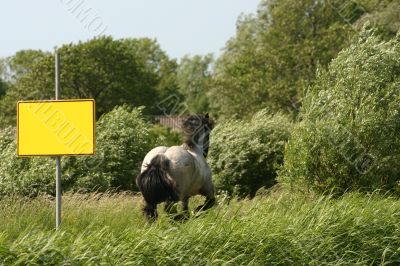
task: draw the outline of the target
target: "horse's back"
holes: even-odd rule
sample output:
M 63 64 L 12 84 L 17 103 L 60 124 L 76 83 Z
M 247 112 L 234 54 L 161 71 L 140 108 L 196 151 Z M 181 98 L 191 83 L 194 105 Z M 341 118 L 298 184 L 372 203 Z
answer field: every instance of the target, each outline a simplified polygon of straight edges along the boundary
M 186 175 L 190 174 L 194 167 L 194 158 L 187 150 L 180 146 L 164 147 L 166 146 L 160 146 L 151 150 L 145 157 L 143 161 L 141 171 L 143 172 L 147 167 L 155 156 L 162 154 L 169 160 L 169 171 L 172 177 L 176 179 L 175 177 L 182 175 Z
M 166 156 L 172 163 L 171 167 L 174 168 L 185 168 L 193 165 L 194 161 L 192 156 L 191 155 L 187 150 L 180 146 L 172 146 L 167 149 L 164 154 L 166 155 Z

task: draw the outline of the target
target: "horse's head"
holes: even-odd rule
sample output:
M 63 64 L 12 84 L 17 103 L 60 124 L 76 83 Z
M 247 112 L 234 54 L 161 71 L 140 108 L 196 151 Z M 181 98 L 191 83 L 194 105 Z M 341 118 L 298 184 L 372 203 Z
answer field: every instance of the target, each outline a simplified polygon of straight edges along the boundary
M 184 120 L 182 126 L 184 141 L 190 148 L 197 148 L 203 151 L 204 157 L 207 157 L 208 152 L 209 148 L 209 136 L 214 124 L 207 113 L 206 115 L 192 115 Z

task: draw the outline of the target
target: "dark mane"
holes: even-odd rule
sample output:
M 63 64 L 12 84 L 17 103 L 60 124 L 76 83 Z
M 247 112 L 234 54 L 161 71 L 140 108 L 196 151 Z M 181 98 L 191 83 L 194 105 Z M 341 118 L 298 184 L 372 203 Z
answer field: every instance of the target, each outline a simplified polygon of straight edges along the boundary
M 183 121 L 182 125 L 182 129 L 183 139 L 185 144 L 192 148 L 196 146 L 200 137 L 200 133 L 202 132 L 203 128 L 209 134 L 213 127 L 213 121 L 209 118 L 208 114 L 204 115 L 192 115 L 188 117 Z M 207 142 L 207 147 L 203 147 L 204 149 L 207 148 L 207 153 L 208 151 L 208 144 Z

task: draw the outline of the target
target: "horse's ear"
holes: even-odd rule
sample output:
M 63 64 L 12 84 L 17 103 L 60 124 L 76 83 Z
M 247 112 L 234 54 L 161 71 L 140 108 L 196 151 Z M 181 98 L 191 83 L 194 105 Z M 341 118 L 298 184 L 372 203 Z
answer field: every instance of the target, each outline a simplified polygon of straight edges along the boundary
M 209 119 L 209 113 L 206 113 L 205 118 L 208 119 Z

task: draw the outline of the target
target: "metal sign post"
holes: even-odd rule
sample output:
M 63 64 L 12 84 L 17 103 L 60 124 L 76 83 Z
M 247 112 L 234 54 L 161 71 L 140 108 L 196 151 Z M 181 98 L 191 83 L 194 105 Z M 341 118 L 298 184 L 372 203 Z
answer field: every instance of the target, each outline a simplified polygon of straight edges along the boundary
M 62 157 L 58 156 L 55 158 L 56 162 L 56 230 L 60 230 L 61 220 L 61 196 L 62 198 L 61 191 L 61 158 Z M 55 50 L 55 100 L 59 100 L 60 98 L 61 91 L 60 80 L 60 55 Z
M 48 156 L 55 157 L 56 165 L 56 229 L 59 230 L 61 225 L 61 205 L 62 201 L 61 188 L 61 156 L 72 156 L 95 155 L 95 103 L 94 99 L 82 99 L 60 100 L 61 89 L 60 82 L 60 56 L 55 50 L 55 100 L 21 101 L 17 103 L 17 157 L 44 156 Z

